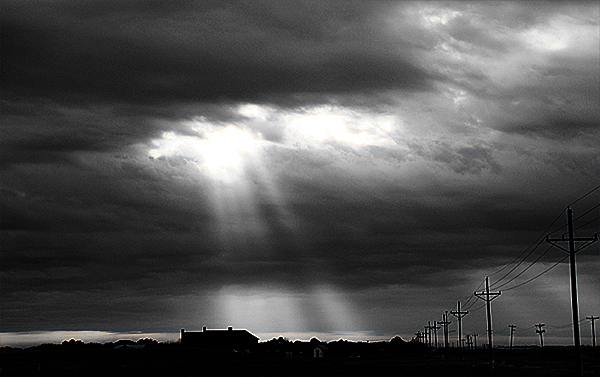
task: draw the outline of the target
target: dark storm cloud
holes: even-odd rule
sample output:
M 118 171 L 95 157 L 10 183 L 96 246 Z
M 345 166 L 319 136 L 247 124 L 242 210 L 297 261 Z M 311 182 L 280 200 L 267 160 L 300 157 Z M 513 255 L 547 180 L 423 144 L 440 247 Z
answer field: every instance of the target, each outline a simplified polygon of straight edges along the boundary
M 361 313 L 366 327 L 395 333 L 399 314 L 421 321 L 425 311 L 448 309 L 458 297 L 471 294 L 473 282 L 524 251 L 564 206 L 598 182 L 598 53 L 589 48 L 597 43 L 597 10 L 592 3 L 448 2 L 204 2 L 154 1 L 12 2 L 2 3 L 2 229 L 2 331 L 69 329 L 177 331 L 185 322 L 220 321 L 228 314 L 222 300 L 235 293 L 252 301 L 252 289 L 278 289 L 296 299 L 308 317 L 321 317 L 313 291 L 329 285 L 350 303 L 348 313 Z M 201 150 L 213 130 L 238 129 L 258 143 L 244 172 L 228 183 L 206 171 Z M 169 137 L 185 139 L 192 145 L 166 145 Z M 435 294 L 439 299 L 431 304 L 420 298 Z
M 172 13 L 137 12 L 137 7 L 110 8 L 96 13 L 95 7 L 106 7 L 94 1 L 84 4 L 61 4 L 54 6 L 37 3 L 10 3 L 5 6 L 2 31 L 3 49 L 3 82 L 6 93 L 23 93 L 78 102 L 93 100 L 135 103 L 161 103 L 178 101 L 259 100 L 263 97 L 285 96 L 295 93 L 344 93 L 358 91 L 399 88 L 417 90 L 429 88 L 429 75 L 411 62 L 410 55 L 404 54 L 401 47 L 380 39 L 381 33 L 368 23 L 373 15 L 370 7 L 353 3 L 329 7 L 293 7 L 289 4 L 261 3 L 196 3 Z M 344 39 L 364 32 L 358 43 L 346 45 Z M 343 19 L 344 13 L 352 19 Z M 346 10 L 338 14 L 337 8 Z M 312 8 L 308 15 L 302 13 Z

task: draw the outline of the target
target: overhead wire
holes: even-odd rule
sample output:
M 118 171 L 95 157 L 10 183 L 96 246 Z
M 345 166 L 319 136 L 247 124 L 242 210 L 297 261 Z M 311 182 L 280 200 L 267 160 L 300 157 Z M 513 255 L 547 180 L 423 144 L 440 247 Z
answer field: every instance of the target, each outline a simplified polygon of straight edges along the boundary
M 484 308 L 487 305 L 484 303 L 483 302 L 480 306 L 474 309 L 470 310 L 471 314 L 473 312 L 475 312 Z
M 588 225 L 594 222 L 599 220 L 600 218 L 600 216 L 595 218 L 583 225 L 579 226 L 574 230 L 577 230 L 583 228 Z
M 566 227 L 566 223 L 548 234 L 549 230 L 559 219 L 563 215 L 567 208 L 577 203 L 600 188 L 600 184 L 568 205 L 552 222 L 542 233 L 539 237 L 516 257 L 508 263 L 496 271 L 488 275 L 488 277 L 493 276 L 505 270 L 514 263 L 521 258 L 521 260 L 498 280 L 492 284 L 491 288 L 497 289 L 506 286 L 535 265 L 553 246 L 550 246 L 523 270 L 502 284 L 497 285 L 509 275 L 525 261 L 541 244 L 547 235 L 552 234 Z M 513 290 L 539 278 L 553 269 L 568 258 L 570 256 L 567 255 L 543 271 L 523 282 L 511 287 L 504 289 L 503 291 Z M 484 308 L 487 305 L 484 303 L 474 309 L 470 309 L 478 302 L 472 301 L 475 295 L 470 295 L 465 303 L 465 306 L 460 310 L 475 312 Z M 578 216 L 574 221 L 579 220 L 594 210 L 600 207 L 600 203 Z M 600 217 L 596 217 L 583 225 L 578 226 L 576 229 L 580 229 L 600 219 Z M 520 330 L 526 331 L 534 328 L 536 326 L 531 326 Z M 484 279 L 474 291 L 476 291 L 484 284 Z M 573 326 L 572 323 L 563 327 Z M 586 319 L 582 319 L 577 323 L 580 323 Z M 558 327 L 548 326 L 552 328 L 562 328 Z M 533 247 L 529 252 L 527 251 Z
M 553 246 L 549 246 L 546 250 L 533 261 L 524 269 L 520 272 L 507 281 L 502 284 L 498 286 L 495 286 L 495 289 L 498 289 L 508 284 L 513 281 L 527 271 L 545 255 L 552 247 Z
M 572 221 L 575 222 L 582 218 L 594 210 L 600 207 L 600 203 L 579 216 Z M 564 224 L 564 225 L 559 228 L 558 228 L 548 234 L 553 234 L 565 228 L 567 228 L 567 224 Z M 575 230 L 580 229 L 592 222 L 597 220 L 598 218 L 595 219 L 583 225 L 578 226 Z M 567 233 L 563 233 L 564 236 Z
M 487 276 L 489 277 L 495 275 L 504 270 L 521 258 L 526 252 L 528 254 L 514 267 L 506 274 L 504 275 L 493 284 L 491 285 L 493 286 L 497 284 L 501 281 L 528 258 L 538 246 L 542 243 L 544 238 L 546 234 L 549 230 L 559 219 L 565 211 L 564 208 L 560 213 L 552 222 L 541 234 L 539 237 L 522 252 L 510 262 L 495 272 Z M 531 247 L 535 247 L 531 251 L 527 252 Z
M 528 253 L 526 257 L 516 265 L 512 269 L 493 284 L 491 285 L 496 289 L 505 286 L 531 268 L 534 264 L 540 260 L 542 256 L 546 254 L 551 248 L 551 246 L 547 249 L 535 260 L 526 268 L 522 271 L 501 285 L 496 285 L 499 283 L 506 277 L 516 269 L 519 265 L 523 263 L 528 256 L 543 242 L 541 240 L 532 251 Z M 524 282 L 510 288 L 504 289 L 505 291 L 513 289 L 519 287 L 528 283 L 538 278 L 551 270 L 567 258 L 566 257 L 561 260 L 557 262 L 549 268 L 540 273 Z M 582 218 L 596 209 L 600 207 L 600 204 L 599 204 L 592 207 L 582 214 L 575 219 L 577 220 Z M 580 229 L 600 219 L 600 217 L 597 217 L 580 226 L 576 229 Z M 599 186 L 578 199 L 574 203 L 579 201 L 590 194 L 595 191 Z M 560 216 L 564 213 L 564 209 Z M 556 222 L 557 218 L 553 223 Z M 558 229 L 562 229 L 563 227 Z
M 575 218 L 574 221 L 576 221 L 580 219 L 589 213 L 596 209 L 600 207 L 600 203 L 591 208 L 589 210 Z
M 498 287 L 496 286 L 509 275 L 517 268 L 523 263 L 524 263 L 527 258 L 539 247 L 543 241 L 545 240 L 541 239 L 539 241 L 531 251 L 518 263 L 506 273 L 499 279 L 491 285 L 491 289 L 492 288 Z
M 573 326 L 573 322 L 570 322 L 572 323 L 561 325 L 555 326 L 546 324 L 547 327 L 549 328 L 556 329 L 567 328 Z M 580 324 L 586 320 L 585 318 L 578 320 L 578 324 Z
M 470 295 L 469 295 L 464 304 L 464 306 L 466 306 L 473 300 L 475 296 L 472 294 Z M 485 278 L 483 281 L 472 291 L 477 291 L 478 289 L 482 287 L 485 282 Z M 467 309 L 473 306 L 473 303 L 471 303 L 471 305 L 466 308 L 463 309 L 465 310 L 469 310 Z
M 595 191 L 599 189 L 600 189 L 600 185 L 598 185 L 585 194 L 581 196 L 581 197 L 576 200 L 568 205 L 569 206 L 571 206 L 576 203 L 580 201 L 591 194 Z
M 535 276 L 531 278 L 526 281 L 512 287 L 507 288 L 502 291 L 508 291 L 517 288 L 526 284 L 540 277 L 554 268 L 569 257 L 569 255 L 567 255 L 547 269 Z
M 584 198 L 588 196 L 600 187 L 600 186 L 598 186 L 593 189 L 576 200 L 567 206 L 565 209 L 569 207 L 578 202 Z M 576 218 L 572 221 L 576 221 L 580 219 L 592 211 L 596 209 L 600 206 L 600 204 L 598 204 Z M 551 235 L 565 228 L 567 228 L 567 224 L 565 224 L 557 228 L 549 233 L 549 235 Z

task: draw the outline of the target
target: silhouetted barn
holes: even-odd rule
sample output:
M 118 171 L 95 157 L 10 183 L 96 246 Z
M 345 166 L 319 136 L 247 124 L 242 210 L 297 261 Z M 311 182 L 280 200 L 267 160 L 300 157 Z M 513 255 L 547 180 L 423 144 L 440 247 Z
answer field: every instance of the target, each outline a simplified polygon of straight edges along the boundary
M 226 330 L 209 330 L 204 326 L 201 332 L 185 331 L 185 329 L 181 329 L 181 345 L 188 347 L 196 347 L 230 351 L 250 352 L 258 344 L 259 338 L 245 329 L 235 330 L 231 326 Z

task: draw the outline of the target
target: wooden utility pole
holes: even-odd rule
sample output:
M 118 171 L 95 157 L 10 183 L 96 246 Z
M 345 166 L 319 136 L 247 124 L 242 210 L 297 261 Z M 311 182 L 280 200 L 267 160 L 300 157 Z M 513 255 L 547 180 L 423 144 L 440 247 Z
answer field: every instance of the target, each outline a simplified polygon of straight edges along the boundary
M 592 342 L 594 350 L 595 350 L 596 346 L 596 341 L 595 330 L 594 321 L 599 319 L 600 317 L 591 315 L 591 316 L 586 317 L 586 319 L 589 319 L 591 323 L 592 338 Z
M 486 302 L 487 310 L 487 316 L 488 338 L 490 354 L 490 365 L 494 368 L 493 349 L 492 324 L 491 309 L 491 301 L 501 295 L 501 291 L 495 292 L 489 292 L 489 277 L 486 277 L 486 290 L 481 292 L 475 292 L 474 295 L 479 298 Z
M 561 249 L 569 254 L 570 266 L 570 277 L 573 325 L 573 332 L 574 336 L 576 372 L 579 376 L 583 374 L 583 367 L 581 355 L 579 323 L 577 286 L 575 254 L 579 251 L 597 241 L 599 236 L 597 234 L 592 237 L 575 237 L 573 219 L 572 208 L 567 206 L 568 238 L 564 239 L 564 235 L 560 238 L 556 238 L 552 239 L 547 236 L 545 241 L 552 245 Z M 559 242 L 568 242 L 568 250 L 558 245 Z M 583 242 L 583 244 L 576 249 L 575 242 Z
M 438 322 L 436 321 L 434 321 L 434 324 L 432 328 L 434 332 L 434 349 L 438 350 L 437 349 L 438 347 L 438 343 L 437 330 L 440 329 L 440 326 L 438 326 Z
M 513 336 L 516 326 L 514 325 L 508 325 L 509 328 L 510 326 L 510 344 L 509 349 L 512 350 L 513 346 Z
M 415 335 L 415 339 L 416 339 L 418 343 L 422 343 L 422 333 L 420 332 L 416 332 Z
M 544 347 L 543 338 L 543 334 L 545 333 L 545 329 L 542 328 L 546 325 L 543 323 L 539 323 L 541 324 L 536 324 L 535 327 L 537 327 L 536 333 L 538 333 L 540 337 L 540 345 L 542 349 Z
M 451 314 L 455 316 L 458 320 L 458 345 L 460 352 L 461 358 L 462 360 L 462 317 L 466 316 L 469 312 L 467 311 L 461 311 L 460 305 L 460 301 L 458 301 L 457 304 L 457 310 L 455 311 L 450 311 Z
M 443 330 L 444 338 L 444 346 L 446 357 L 448 356 L 449 340 L 449 336 L 448 327 L 450 323 L 451 325 L 451 321 L 448 320 L 448 311 L 446 311 L 443 315 L 443 321 L 437 323 L 442 326 Z

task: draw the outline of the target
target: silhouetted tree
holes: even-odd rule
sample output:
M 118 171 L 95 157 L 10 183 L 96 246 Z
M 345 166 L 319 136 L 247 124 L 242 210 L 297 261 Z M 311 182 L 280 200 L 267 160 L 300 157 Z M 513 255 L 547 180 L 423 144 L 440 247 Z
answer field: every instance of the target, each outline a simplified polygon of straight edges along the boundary
M 159 345 L 159 342 L 151 338 L 142 338 L 144 339 L 140 339 L 135 343 L 138 345 L 142 345 L 146 347 L 154 347 Z
M 84 342 L 80 340 L 70 339 L 69 341 L 65 340 L 60 344 L 64 347 L 71 348 L 81 348 L 86 345 L 85 344 Z

